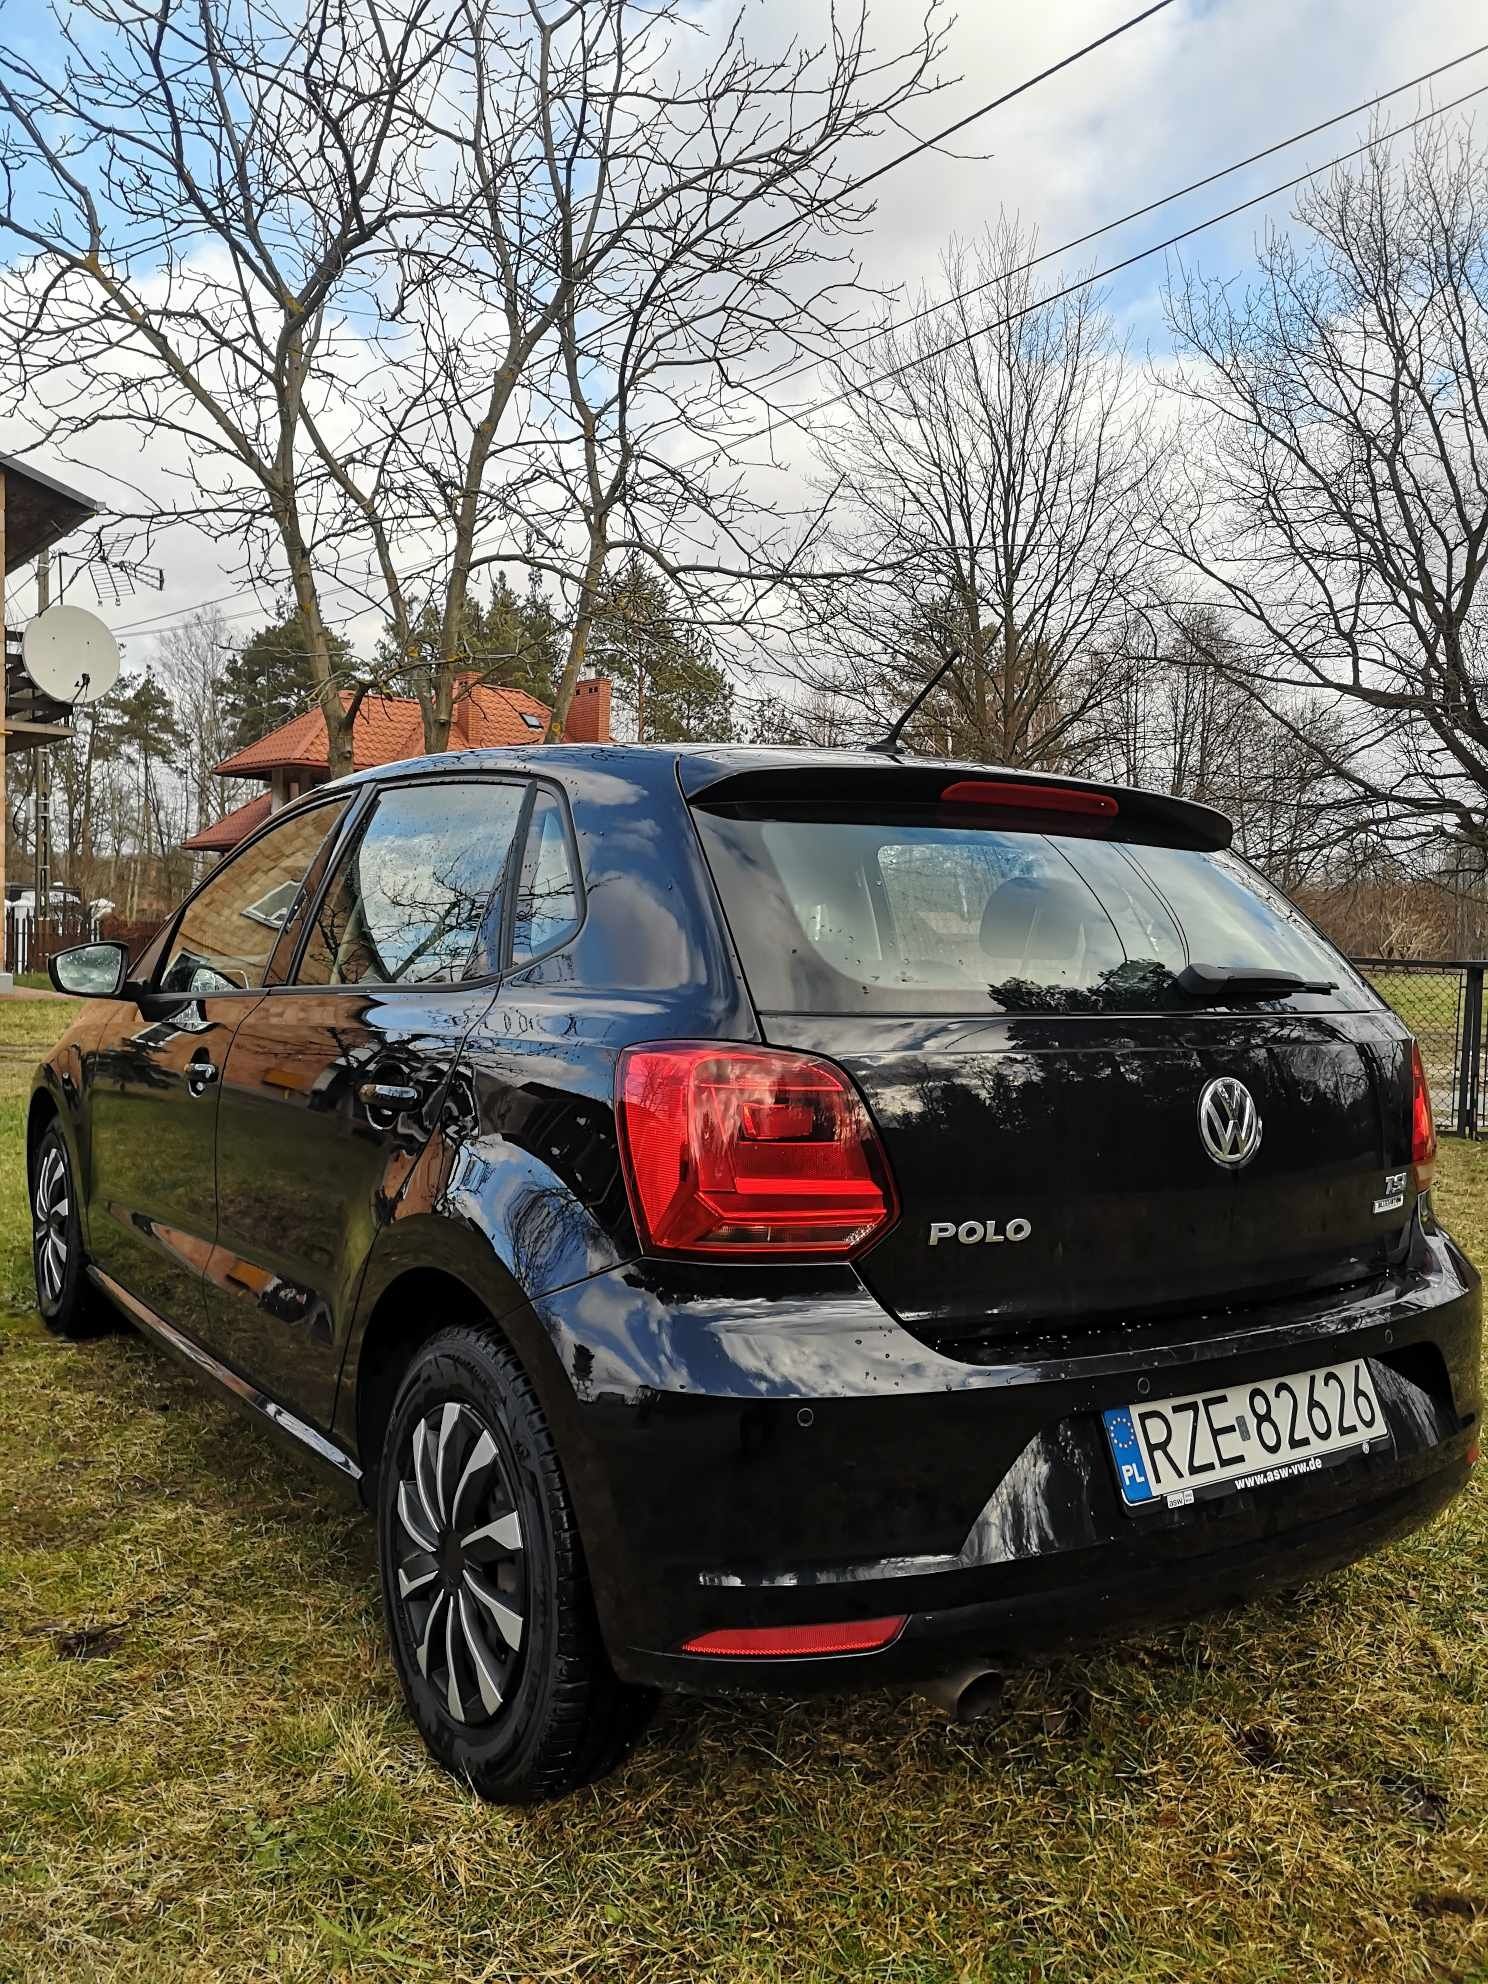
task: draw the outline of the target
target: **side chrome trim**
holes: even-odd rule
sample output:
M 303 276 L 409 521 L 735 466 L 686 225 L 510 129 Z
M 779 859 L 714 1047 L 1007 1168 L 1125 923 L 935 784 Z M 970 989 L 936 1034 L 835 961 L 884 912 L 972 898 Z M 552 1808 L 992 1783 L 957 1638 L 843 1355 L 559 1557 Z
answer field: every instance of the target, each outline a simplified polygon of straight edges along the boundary
M 343 1449 L 225 1365 L 135 1297 L 95 1265 L 88 1265 L 90 1279 L 162 1347 L 201 1370 L 213 1381 L 303 1446 L 308 1452 L 355 1484 L 361 1482 L 363 1470 Z

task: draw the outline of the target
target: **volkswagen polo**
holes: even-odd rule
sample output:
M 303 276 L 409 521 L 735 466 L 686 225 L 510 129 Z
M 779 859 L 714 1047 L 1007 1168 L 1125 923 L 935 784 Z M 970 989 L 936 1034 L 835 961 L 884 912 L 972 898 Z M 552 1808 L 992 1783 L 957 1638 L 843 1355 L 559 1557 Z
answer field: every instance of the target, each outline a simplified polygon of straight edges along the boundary
M 563 746 L 430 757 L 331 784 L 279 812 L 210 874 L 140 955 L 93 943 L 53 959 L 58 988 L 92 997 L 37 1073 L 27 1130 L 38 1303 L 51 1328 L 78 1337 L 117 1312 L 359 1491 L 375 1515 L 389 1646 L 410 1712 L 436 1760 L 497 1800 L 550 1797 L 606 1769 L 632 1736 L 655 1692 L 915 1683 L 968 1703 L 988 1662 L 1009 1650 L 1134 1628 L 1327 1572 L 1422 1522 L 1460 1490 L 1478 1450 L 1479 1282 L 1432 1212 L 1433 1119 L 1419 1054 L 1405 1026 L 1305 918 L 1230 850 L 1230 823 L 1208 807 L 1144 791 L 872 753 Z

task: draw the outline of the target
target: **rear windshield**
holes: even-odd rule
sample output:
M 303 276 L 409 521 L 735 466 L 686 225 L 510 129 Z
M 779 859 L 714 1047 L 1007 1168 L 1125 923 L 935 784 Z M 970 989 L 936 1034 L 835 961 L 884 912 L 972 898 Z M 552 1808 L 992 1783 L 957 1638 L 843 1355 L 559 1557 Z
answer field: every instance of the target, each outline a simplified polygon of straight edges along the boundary
M 1123 1012 L 1194 1009 L 1174 980 L 1189 962 L 1277 971 L 1338 984 L 1333 993 L 1293 995 L 1310 1009 L 1345 1009 L 1374 1004 L 1361 980 L 1289 903 L 1235 855 L 936 824 L 923 815 L 885 821 L 744 818 L 700 811 L 695 816 L 756 1003 L 764 1010 L 822 1013 L 1029 1012 Z

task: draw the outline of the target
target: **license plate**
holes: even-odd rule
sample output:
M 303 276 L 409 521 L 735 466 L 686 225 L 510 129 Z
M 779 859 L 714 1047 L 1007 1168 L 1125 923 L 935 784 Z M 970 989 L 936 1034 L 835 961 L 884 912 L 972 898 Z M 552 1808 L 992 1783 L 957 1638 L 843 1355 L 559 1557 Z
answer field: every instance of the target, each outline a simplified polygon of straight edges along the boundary
M 1210 1493 L 1262 1486 L 1302 1476 L 1390 1438 L 1367 1361 L 1361 1358 L 1287 1376 L 1105 1410 L 1103 1417 L 1123 1501 L 1130 1508 L 1154 1505 L 1179 1507 Z

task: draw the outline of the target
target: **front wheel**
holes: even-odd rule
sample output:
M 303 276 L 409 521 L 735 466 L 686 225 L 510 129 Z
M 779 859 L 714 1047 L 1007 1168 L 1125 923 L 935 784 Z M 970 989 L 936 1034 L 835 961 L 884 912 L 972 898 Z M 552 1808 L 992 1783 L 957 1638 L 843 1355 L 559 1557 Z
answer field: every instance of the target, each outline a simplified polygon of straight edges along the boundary
M 99 1334 L 111 1328 L 114 1320 L 88 1282 L 75 1178 L 65 1139 L 55 1120 L 40 1137 L 33 1154 L 30 1183 L 34 1274 L 38 1307 L 45 1326 L 54 1333 L 73 1340 Z
M 420 1347 L 400 1387 L 384 1438 L 377 1498 L 379 1560 L 389 1640 L 409 1710 L 436 1762 L 495 1802 L 532 1803 L 558 1796 L 610 1769 L 641 1725 L 651 1697 L 616 1680 L 605 1654 L 569 1496 L 547 1422 L 526 1374 L 507 1346 L 485 1331 L 464 1326 L 447 1329 Z

